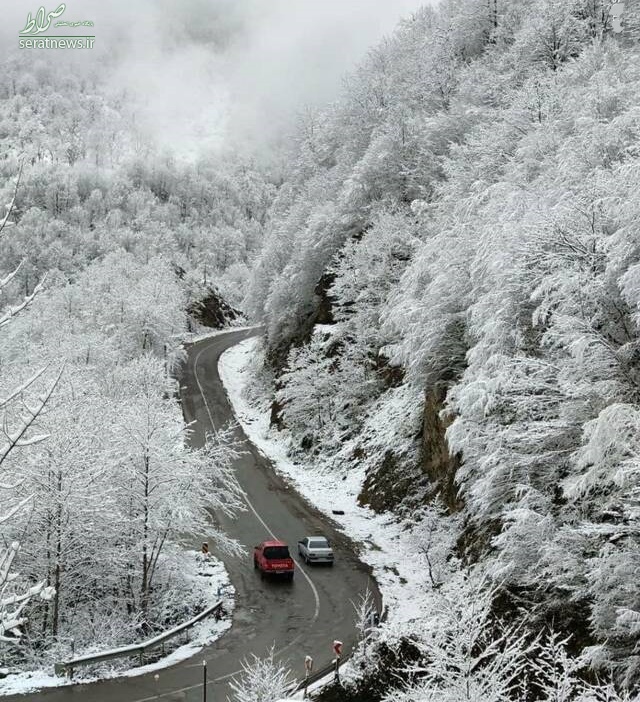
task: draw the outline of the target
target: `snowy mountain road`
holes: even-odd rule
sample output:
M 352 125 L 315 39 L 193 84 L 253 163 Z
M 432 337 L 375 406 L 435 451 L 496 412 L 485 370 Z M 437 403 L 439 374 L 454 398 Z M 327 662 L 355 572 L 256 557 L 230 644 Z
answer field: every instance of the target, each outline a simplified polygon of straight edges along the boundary
M 316 670 L 330 662 L 332 641 L 340 638 L 348 652 L 356 640 L 353 601 L 369 587 L 378 599 L 378 592 L 367 567 L 358 560 L 352 543 L 280 478 L 274 472 L 269 461 L 249 441 L 241 428 L 236 426 L 234 432 L 243 452 L 235 461 L 236 474 L 246 494 L 247 510 L 232 518 L 225 515 L 215 515 L 223 528 L 246 548 L 245 557 L 223 557 L 236 591 L 236 608 L 233 615 L 233 626 L 219 640 L 191 659 L 157 672 L 131 677 L 43 690 L 35 694 L 7 697 L 13 699 L 64 702 L 83 699 L 93 702 L 150 702 L 154 700 L 195 702 L 203 699 L 203 658 L 207 661 L 208 676 L 207 699 L 225 701 L 230 694 L 229 681 L 239 671 L 242 661 L 253 654 L 262 657 L 274 646 L 278 658 L 289 666 L 298 679 L 303 677 L 305 655 L 313 656 Z M 258 332 L 254 329 L 234 331 L 211 337 L 190 346 L 182 380 L 181 397 L 185 419 L 193 424 L 192 443 L 201 447 L 212 425 L 217 429 L 228 424 L 233 415 L 218 372 L 218 360 L 225 349 Z M 253 546 L 268 537 L 276 537 L 287 542 L 296 561 L 294 583 L 262 581 L 251 563 Z M 308 568 L 298 559 L 296 544 L 305 534 L 323 533 L 331 539 L 336 561 L 333 568 Z M 216 553 L 214 540 L 205 534 L 194 534 L 188 546 L 196 549 L 207 539 Z

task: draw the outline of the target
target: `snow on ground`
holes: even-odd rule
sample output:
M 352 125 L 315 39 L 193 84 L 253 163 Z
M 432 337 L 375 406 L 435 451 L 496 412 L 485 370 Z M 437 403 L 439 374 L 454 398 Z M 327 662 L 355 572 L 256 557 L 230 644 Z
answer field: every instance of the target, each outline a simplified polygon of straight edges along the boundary
M 0 696 L 14 694 L 23 694 L 45 688 L 84 684 L 108 678 L 125 677 L 132 677 L 160 670 L 190 658 L 206 646 L 212 643 L 231 627 L 231 615 L 234 605 L 234 589 L 229 580 L 227 572 L 222 562 L 212 557 L 204 561 L 198 551 L 184 551 L 183 576 L 190 586 L 201 588 L 204 595 L 204 606 L 208 607 L 222 600 L 228 616 L 217 622 L 212 615 L 189 630 L 189 640 L 162 658 L 146 665 L 122 669 L 124 659 L 94 667 L 89 674 L 80 668 L 76 671 L 73 682 L 63 677 L 56 676 L 52 670 L 34 671 L 12 675 L 0 680 Z M 184 640 L 185 634 L 177 636 L 176 641 Z
M 349 537 L 362 545 L 361 559 L 372 566 L 374 575 L 382 593 L 390 624 L 412 621 L 422 616 L 421 609 L 426 607 L 425 588 L 425 570 L 421 567 L 420 544 L 413 534 L 390 516 L 377 514 L 368 508 L 359 506 L 357 500 L 364 477 L 362 470 L 350 470 L 343 481 L 326 472 L 324 481 L 319 479 L 318 472 L 307 468 L 287 455 L 288 442 L 285 436 L 269 428 L 270 406 L 255 407 L 248 403 L 244 390 L 251 379 L 250 365 L 259 339 L 254 336 L 230 348 L 220 358 L 219 371 L 237 418 L 249 438 L 274 464 L 276 470 L 285 476 L 303 496 L 335 521 Z M 336 515 L 333 510 L 343 510 L 345 515 Z
M 181 335 L 180 338 L 184 343 L 191 344 L 232 331 L 238 331 L 249 330 L 255 328 L 255 325 L 243 326 L 235 326 L 232 324 L 221 329 L 214 329 L 198 324 L 193 323 L 193 327 L 197 330 L 193 332 L 186 332 Z

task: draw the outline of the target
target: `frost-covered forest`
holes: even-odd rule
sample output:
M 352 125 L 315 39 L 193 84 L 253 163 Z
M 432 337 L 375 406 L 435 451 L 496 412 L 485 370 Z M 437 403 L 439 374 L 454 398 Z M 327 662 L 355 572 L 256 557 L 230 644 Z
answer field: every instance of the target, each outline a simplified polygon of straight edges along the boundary
M 12 57 L 3 66 L 0 88 L 0 173 L 7 218 L 1 241 L 4 315 L 0 323 L 0 393 L 3 410 L 0 501 L 4 544 L 20 544 L 20 551 L 0 570 L 2 593 L 8 608 L 2 625 L 22 623 L 6 633 L 10 640 L 21 634 L 23 646 L 3 648 L 3 663 L 28 666 L 68 654 L 70 640 L 78 651 L 129 643 L 183 620 L 186 613 L 199 611 L 201 593 L 186 586 L 177 538 L 180 534 L 212 532 L 207 509 L 238 510 L 240 491 L 228 466 L 236 451 L 225 434 L 212 438 L 206 449 L 186 451 L 188 436 L 176 397 L 175 373 L 183 357 L 182 338 L 197 322 L 189 313 L 205 297 L 221 292 L 232 305 L 240 300 L 252 259 L 258 250 L 273 187 L 249 161 L 220 156 L 213 162 L 177 163 L 136 130 L 134 115 L 127 112 L 127 96 L 109 92 L 97 73 L 65 74 L 46 61 Z M 50 597 L 30 608 L 27 622 L 15 616 L 14 594 L 43 581 Z M 14 581 L 9 565 L 21 575 Z
M 397 513 L 425 543 L 415 562 L 424 572 L 425 601 L 419 612 L 363 662 L 369 680 L 353 699 L 379 699 L 370 686 L 390 664 L 411 687 L 388 700 L 617 699 L 608 682 L 636 697 L 640 683 L 639 488 L 640 158 L 640 7 L 626 2 L 623 34 L 612 33 L 609 1 L 593 0 L 444 0 L 437 9 L 426 8 L 404 21 L 348 78 L 340 101 L 303 119 L 269 217 L 268 234 L 244 308 L 266 325 L 262 367 L 255 372 L 262 398 L 273 399 L 272 420 L 295 454 L 328 479 L 358 472 L 362 477 L 361 503 Z
M 28 669 L 53 662 L 70 651 L 85 652 L 138 641 L 202 609 L 201 592 L 185 582 L 183 534 L 216 533 L 216 544 L 238 554 L 238 544 L 210 524 L 210 510 L 240 513 L 243 493 L 230 467 L 238 451 L 229 432 L 211 436 L 203 449 L 191 449 L 176 395 L 185 335 L 197 329 L 207 300 L 266 328 L 253 364 L 250 403 L 270 407 L 273 435 L 286 442 L 290 454 L 323 482 L 357 477 L 360 504 L 398 521 L 419 547 L 412 562 L 423 581 L 409 618 L 390 618 L 353 657 L 353 674 L 337 695 L 342 702 L 616 701 L 638 699 L 640 685 L 640 0 L 624 2 L 624 32 L 614 33 L 611 0 L 440 0 L 407 17 L 347 75 L 338 100 L 297 111 L 294 128 L 253 153 L 251 140 L 186 159 L 145 132 L 133 94 L 108 80 L 109 62 L 62 72 L 43 56 L 11 54 L 0 71 L 0 375 L 0 638 L 4 665 Z M 272 658 L 243 665 L 247 680 L 235 690 L 273 667 L 281 691 L 288 676 Z

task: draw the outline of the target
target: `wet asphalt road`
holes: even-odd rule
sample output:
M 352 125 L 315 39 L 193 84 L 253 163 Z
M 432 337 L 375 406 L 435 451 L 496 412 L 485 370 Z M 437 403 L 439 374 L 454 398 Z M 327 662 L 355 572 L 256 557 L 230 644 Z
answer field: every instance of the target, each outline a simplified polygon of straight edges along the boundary
M 90 702 L 194 702 L 203 700 L 203 659 L 207 660 L 208 677 L 207 702 L 225 701 L 230 694 L 229 681 L 239 669 L 241 661 L 252 654 L 263 657 L 273 645 L 278 658 L 290 666 L 297 678 L 302 678 L 304 655 L 312 655 L 315 670 L 327 664 L 332 659 L 331 645 L 334 638 L 343 641 L 346 655 L 356 640 L 352 601 L 369 586 L 378 599 L 378 592 L 367 568 L 356 558 L 354 546 L 325 518 L 273 473 L 269 461 L 250 443 L 241 428 L 234 429 L 245 453 L 234 462 L 237 475 L 247 497 L 247 510 L 232 518 L 218 515 L 222 527 L 247 548 L 247 556 L 239 558 L 223 557 L 236 591 L 236 604 L 232 628 L 216 642 L 190 660 L 161 671 L 157 680 L 150 674 L 125 679 L 67 686 L 22 696 L 9 696 L 4 699 L 68 702 L 83 700 Z M 194 421 L 192 443 L 201 446 L 207 431 L 227 425 L 233 415 L 217 369 L 218 358 L 226 349 L 257 332 L 242 330 L 210 338 L 190 346 L 181 384 L 181 394 L 185 420 Z M 334 567 L 298 567 L 293 583 L 262 581 L 252 565 L 251 549 L 258 542 L 273 535 L 286 541 L 297 557 L 296 543 L 304 534 L 325 533 L 333 542 L 336 559 Z M 195 534 L 187 546 L 198 549 L 204 539 L 214 546 L 214 539 L 206 534 Z

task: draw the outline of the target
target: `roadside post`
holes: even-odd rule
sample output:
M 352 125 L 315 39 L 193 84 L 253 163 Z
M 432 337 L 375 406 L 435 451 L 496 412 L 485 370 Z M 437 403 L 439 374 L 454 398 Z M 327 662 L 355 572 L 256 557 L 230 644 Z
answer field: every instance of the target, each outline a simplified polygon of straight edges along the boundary
M 207 664 L 206 660 L 202 660 L 203 668 L 203 702 L 207 702 Z
M 335 682 L 340 684 L 339 672 L 339 668 L 342 651 L 343 643 L 337 640 L 333 640 L 333 650 L 336 657 L 335 660 Z
M 305 670 L 305 681 L 304 686 L 303 699 L 307 697 L 308 686 L 309 682 L 309 678 L 313 668 L 313 659 L 311 656 L 307 655 L 304 662 Z

